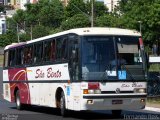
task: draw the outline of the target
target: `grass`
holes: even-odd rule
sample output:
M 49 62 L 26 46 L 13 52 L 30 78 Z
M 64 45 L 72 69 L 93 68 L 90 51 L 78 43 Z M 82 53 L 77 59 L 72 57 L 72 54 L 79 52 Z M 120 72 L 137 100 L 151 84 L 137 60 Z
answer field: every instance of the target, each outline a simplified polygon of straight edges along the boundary
M 3 55 L 0 55 L 0 66 L 4 65 L 3 64 Z
M 158 98 L 147 98 L 147 103 L 146 103 L 148 107 L 151 107 L 160 108 L 160 97 L 156 97 Z
M 151 72 L 159 72 L 160 70 L 160 64 L 151 64 L 149 70 Z
M 156 99 L 157 98 L 152 99 L 148 98 L 147 101 L 148 103 L 159 104 L 160 104 L 160 98 Z

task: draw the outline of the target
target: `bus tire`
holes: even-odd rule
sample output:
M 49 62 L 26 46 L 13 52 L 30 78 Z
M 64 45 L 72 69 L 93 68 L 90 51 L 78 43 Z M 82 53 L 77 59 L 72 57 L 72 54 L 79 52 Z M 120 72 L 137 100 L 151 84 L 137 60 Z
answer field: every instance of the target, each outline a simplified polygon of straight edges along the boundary
M 112 115 L 115 117 L 121 117 L 121 112 L 123 111 L 119 110 L 112 110 Z
M 62 116 L 65 117 L 68 115 L 68 110 L 66 109 L 65 100 L 64 92 L 62 90 L 60 101 L 60 111 Z
M 22 106 L 23 106 L 20 100 L 20 95 L 19 90 L 17 90 L 16 94 L 15 98 L 16 96 L 15 100 L 16 104 L 16 108 L 19 110 L 22 110 Z

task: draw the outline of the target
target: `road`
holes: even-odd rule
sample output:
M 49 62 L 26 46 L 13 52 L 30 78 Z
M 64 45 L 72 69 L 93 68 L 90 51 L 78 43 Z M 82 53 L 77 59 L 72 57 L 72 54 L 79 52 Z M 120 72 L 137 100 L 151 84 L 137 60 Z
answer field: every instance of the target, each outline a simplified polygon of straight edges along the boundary
M 17 110 L 15 105 L 14 103 L 10 103 L 2 99 L 2 68 L 0 68 L 0 119 L 5 120 L 84 120 L 88 119 L 93 120 L 102 120 L 117 119 L 122 120 L 126 119 L 127 120 L 132 119 L 145 120 L 143 119 L 154 120 L 160 120 L 160 113 L 158 112 L 149 111 L 145 110 L 131 111 L 123 111 L 121 117 L 119 118 L 114 117 L 116 116 L 112 116 L 110 111 L 103 111 L 85 112 L 71 112 L 70 116 L 65 118 L 61 117 L 59 111 L 59 110 L 51 108 L 41 107 L 35 106 L 29 107 L 29 106 L 25 108 L 25 109 L 21 111 Z

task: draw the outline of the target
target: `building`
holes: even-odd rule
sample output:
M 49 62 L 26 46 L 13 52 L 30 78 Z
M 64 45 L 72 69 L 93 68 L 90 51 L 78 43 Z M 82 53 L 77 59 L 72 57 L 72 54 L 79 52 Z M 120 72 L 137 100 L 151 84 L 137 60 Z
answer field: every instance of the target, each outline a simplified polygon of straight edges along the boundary
M 25 4 L 30 3 L 35 3 L 39 0 L 8 0 L 8 5 L 14 6 L 12 7 L 16 9 L 21 9 L 25 10 Z
M 0 0 L 0 5 L 4 5 L 4 0 Z
M 21 9 L 25 10 L 26 8 L 25 9 L 25 4 L 30 3 L 34 4 L 38 2 L 38 0 L 20 0 L 20 9 Z
M 113 12 L 116 6 L 118 6 L 120 0 L 104 0 L 104 4 L 108 7 L 108 11 L 111 12 Z
M 12 6 L 14 9 L 20 9 L 20 4 L 21 0 L 8 0 L 8 5 Z
M 68 6 L 67 5 L 69 1 L 70 0 L 61 0 L 64 6 Z
M 21 9 L 25 10 L 25 4 L 29 3 L 33 3 L 33 4 L 38 2 L 40 0 L 8 0 L 8 4 L 9 5 L 13 6 L 13 8 L 17 9 Z M 63 5 L 67 6 L 67 5 L 69 1 L 70 0 L 61 0 L 63 4 Z M 7 0 L 0 0 L 0 4 L 1 2 L 2 1 L 7 1 Z M 7 3 L 7 2 L 6 2 L 6 3 Z
M 6 21 L 5 16 L 0 16 L 0 34 L 4 34 L 6 31 Z
M 28 0 L 21 0 L 20 3 L 20 9 L 21 9 L 25 10 L 25 6 L 24 5 L 30 1 Z
M 0 5 L 7 5 L 8 1 L 9 0 L 0 0 Z

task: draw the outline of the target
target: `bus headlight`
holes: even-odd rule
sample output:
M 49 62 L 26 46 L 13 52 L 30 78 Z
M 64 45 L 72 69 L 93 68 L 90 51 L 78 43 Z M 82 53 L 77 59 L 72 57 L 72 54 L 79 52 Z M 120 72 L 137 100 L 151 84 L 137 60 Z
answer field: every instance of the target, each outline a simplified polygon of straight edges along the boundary
M 146 89 L 144 88 L 135 88 L 134 91 L 134 93 L 146 93 Z
M 88 94 L 94 94 L 94 90 L 88 90 Z
M 101 90 L 100 89 L 96 89 L 95 91 L 94 89 L 94 94 L 101 94 Z
M 83 92 L 83 94 L 101 94 L 101 90 L 99 89 L 84 89 Z

